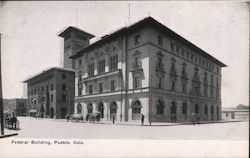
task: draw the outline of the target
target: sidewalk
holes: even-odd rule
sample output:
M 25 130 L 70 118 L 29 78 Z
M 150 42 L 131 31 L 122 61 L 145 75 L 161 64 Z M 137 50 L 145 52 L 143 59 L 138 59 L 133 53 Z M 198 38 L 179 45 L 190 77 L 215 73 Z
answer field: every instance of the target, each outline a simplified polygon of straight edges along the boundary
M 0 134 L 0 139 L 3 138 L 14 136 L 18 135 L 18 132 L 15 130 L 10 130 L 5 128 L 4 131 L 4 135 Z
M 186 125 L 190 125 L 194 124 L 190 121 L 188 122 L 178 122 L 174 123 L 168 122 L 151 122 L 151 125 L 147 122 L 146 124 L 145 122 L 143 126 L 170 126 Z M 245 122 L 250 120 L 221 120 L 219 121 L 200 121 L 199 124 L 208 124 L 219 123 L 223 123 L 240 122 Z M 113 124 L 116 125 L 120 125 L 135 126 L 141 126 L 141 123 L 139 119 L 138 121 L 134 121 L 124 122 L 117 121 Z M 82 123 L 97 124 L 108 124 L 113 125 L 112 121 L 108 120 L 103 120 L 99 121 L 95 121 L 94 123 L 92 122 L 87 121 L 81 122 L 81 121 L 78 123 Z

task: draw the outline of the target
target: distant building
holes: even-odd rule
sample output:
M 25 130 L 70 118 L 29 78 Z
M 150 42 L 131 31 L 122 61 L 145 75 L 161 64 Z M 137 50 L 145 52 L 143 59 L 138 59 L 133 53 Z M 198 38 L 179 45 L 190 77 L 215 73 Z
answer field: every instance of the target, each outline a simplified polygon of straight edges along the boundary
M 72 69 L 60 68 L 53 67 L 38 74 L 23 82 L 27 83 L 27 94 L 28 92 L 27 107 L 29 116 L 37 115 L 41 117 L 58 118 L 64 118 L 68 114 L 72 114 L 74 109 L 74 97 L 75 93 L 74 80 L 75 73 Z
M 249 107 L 248 109 L 246 108 L 223 108 L 222 111 L 222 119 L 225 120 L 249 120 Z
M 168 28 L 151 17 L 148 17 L 130 26 L 122 28 L 108 35 L 104 36 L 98 41 L 88 46 L 88 44 L 93 35 L 72 27 L 65 30 L 60 36 L 64 38 L 64 49 L 65 57 L 70 56 L 70 59 L 65 58 L 66 66 L 76 70 L 75 79 L 76 95 L 74 112 L 85 115 L 95 112 L 100 112 L 102 120 L 111 120 L 113 116 L 120 121 L 130 121 L 139 120 L 143 113 L 145 117 L 145 121 L 150 122 L 190 121 L 192 113 L 200 114 L 202 120 L 221 120 L 221 68 L 227 66 L 221 62 L 193 44 Z
M 15 116 L 26 116 L 27 106 L 27 99 L 19 98 L 16 98 L 12 99 L 4 99 L 3 102 L 3 106 L 4 112 L 13 111 L 15 111 L 13 112 L 17 115 Z

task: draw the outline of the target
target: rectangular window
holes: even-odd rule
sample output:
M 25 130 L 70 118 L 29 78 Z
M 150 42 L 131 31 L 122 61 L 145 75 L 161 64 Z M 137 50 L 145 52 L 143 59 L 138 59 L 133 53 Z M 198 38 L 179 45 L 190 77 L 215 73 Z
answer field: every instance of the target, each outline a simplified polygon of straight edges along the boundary
M 92 85 L 89 85 L 89 94 L 92 94 L 93 92 Z
M 177 44 L 176 49 L 177 54 L 181 53 L 180 52 L 180 48 Z
M 66 91 L 66 84 L 62 84 L 62 91 Z
M 172 41 L 171 43 L 171 51 L 174 52 L 175 52 L 175 45 Z
M 66 79 L 66 74 L 62 73 L 62 79 Z
M 103 84 L 101 83 L 99 83 L 99 93 L 102 93 L 103 91 Z
M 159 86 L 158 84 L 160 90 L 162 87 L 162 79 L 163 78 L 159 77 Z
M 81 66 L 82 64 L 82 60 L 80 58 L 78 61 L 78 65 Z
M 51 94 L 51 102 L 53 102 L 53 94 Z
M 78 87 L 78 96 L 81 96 L 82 94 L 82 88 L 80 87 Z
M 186 49 L 182 48 L 182 55 L 184 58 L 185 54 L 185 50 Z
M 185 93 L 186 93 L 187 87 L 186 83 L 183 83 L 182 88 L 182 92 Z
M 158 36 L 158 45 L 162 46 L 163 42 L 163 40 L 162 36 Z
M 115 91 L 115 81 L 113 79 L 111 82 L 111 92 Z
M 135 45 L 139 44 L 140 42 L 140 37 L 141 39 L 140 35 L 136 35 L 135 38 Z
M 133 86 L 134 89 L 139 88 L 140 88 L 140 77 L 138 76 L 134 76 L 134 86 L 133 84 L 134 88 Z
M 88 66 L 88 75 L 89 77 L 94 76 L 94 63 L 90 64 Z
M 66 101 L 66 94 L 62 94 L 62 102 L 65 103 Z
M 98 66 L 99 64 L 98 70 L 99 74 L 101 74 L 105 72 L 105 60 L 101 60 L 100 62 L 99 60 Z
M 175 81 L 172 81 L 171 84 L 171 91 L 175 91 Z
M 53 84 L 51 84 L 51 90 L 53 90 Z
M 36 96 L 36 90 L 35 88 L 34 93 Z

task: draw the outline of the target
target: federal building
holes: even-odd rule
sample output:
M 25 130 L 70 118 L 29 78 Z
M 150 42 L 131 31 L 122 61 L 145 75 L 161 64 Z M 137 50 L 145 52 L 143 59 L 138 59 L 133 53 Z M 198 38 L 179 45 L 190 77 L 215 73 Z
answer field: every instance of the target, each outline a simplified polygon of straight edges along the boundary
M 64 68 L 75 69 L 75 86 L 74 113 L 82 114 L 85 117 L 88 113 L 99 112 L 102 120 L 110 120 L 114 115 L 117 121 L 138 121 L 143 113 L 146 122 L 168 122 L 175 121 L 177 122 L 190 121 L 192 113 L 199 114 L 201 120 L 221 120 L 221 68 L 227 66 L 201 49 L 151 17 L 147 17 L 129 26 L 124 27 L 109 34 L 105 35 L 99 40 L 90 45 L 90 40 L 95 36 L 75 27 L 69 27 L 60 34 L 59 36 L 64 38 Z

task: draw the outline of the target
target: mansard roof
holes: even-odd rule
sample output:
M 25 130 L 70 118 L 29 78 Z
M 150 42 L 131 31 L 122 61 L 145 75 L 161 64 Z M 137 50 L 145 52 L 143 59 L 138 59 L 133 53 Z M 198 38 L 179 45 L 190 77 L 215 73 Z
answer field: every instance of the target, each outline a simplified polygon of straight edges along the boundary
M 99 46 L 104 44 L 106 42 L 110 41 L 110 40 L 120 36 L 122 35 L 126 35 L 133 32 L 146 27 L 149 26 L 154 28 L 166 34 L 170 37 L 178 41 L 196 52 L 202 56 L 203 56 L 209 59 L 215 63 L 222 67 L 226 67 L 226 65 L 215 58 L 203 50 L 187 40 L 170 29 L 151 17 L 147 17 L 138 22 L 135 23 L 127 27 L 124 27 L 108 35 L 105 35 L 105 37 L 100 39 L 100 40 L 79 51 L 78 53 L 70 57 L 71 59 L 75 59 L 81 56 L 85 53 Z

